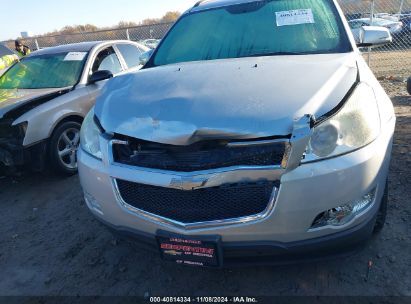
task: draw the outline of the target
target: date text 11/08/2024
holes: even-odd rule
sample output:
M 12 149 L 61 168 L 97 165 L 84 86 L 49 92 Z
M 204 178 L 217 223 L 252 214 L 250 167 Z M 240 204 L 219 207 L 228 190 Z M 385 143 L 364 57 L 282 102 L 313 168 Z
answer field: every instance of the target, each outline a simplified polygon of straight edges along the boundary
M 258 303 L 257 299 L 253 297 L 246 297 L 239 296 L 235 297 L 150 297 L 149 299 L 150 303 Z

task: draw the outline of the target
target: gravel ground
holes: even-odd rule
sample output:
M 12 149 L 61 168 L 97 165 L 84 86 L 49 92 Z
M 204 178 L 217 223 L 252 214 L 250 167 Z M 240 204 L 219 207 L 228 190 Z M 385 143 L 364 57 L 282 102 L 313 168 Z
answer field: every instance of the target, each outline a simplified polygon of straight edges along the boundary
M 275 267 L 240 268 L 220 270 L 194 269 L 161 262 L 158 256 L 142 250 L 136 250 L 128 244 L 117 240 L 99 224 L 88 211 L 83 200 L 78 178 L 58 179 L 45 175 L 28 175 L 17 180 L 2 178 L 0 182 L 0 212 L 1 216 L 0 235 L 0 295 L 60 296 L 127 295 L 143 296 L 152 295 L 250 295 L 254 296 L 273 295 L 321 295 L 325 296 L 346 295 L 360 295 L 411 296 L 411 237 L 410 172 L 411 158 L 411 98 L 406 94 L 404 83 L 382 80 L 383 84 L 395 103 L 398 120 L 390 178 L 390 205 L 387 225 L 381 234 L 373 238 L 362 252 L 349 258 L 310 264 Z M 370 260 L 373 264 L 368 279 L 365 278 Z
M 377 77 L 382 77 L 386 76 L 391 77 L 402 77 L 407 78 L 410 76 L 411 56 L 411 49 L 403 49 L 403 50 L 388 52 L 372 52 L 370 60 L 370 65 L 373 71 Z M 367 61 L 368 59 L 368 54 L 363 55 Z M 391 45 L 389 45 L 385 48 L 391 48 Z

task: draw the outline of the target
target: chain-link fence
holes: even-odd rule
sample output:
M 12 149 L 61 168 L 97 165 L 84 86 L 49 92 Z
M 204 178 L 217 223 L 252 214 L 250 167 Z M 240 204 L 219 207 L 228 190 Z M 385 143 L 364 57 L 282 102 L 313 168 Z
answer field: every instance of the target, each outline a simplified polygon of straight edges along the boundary
M 363 50 L 370 65 L 376 75 L 381 77 L 388 76 L 402 78 L 407 77 L 411 75 L 411 0 L 339 0 L 355 36 L 358 33 L 361 26 L 372 25 L 387 27 L 393 36 L 393 43 L 377 48 Z
M 411 75 L 411 0 L 338 0 L 352 28 L 355 35 L 361 26 L 373 24 L 387 27 L 393 35 L 393 43 L 382 47 L 371 49 L 364 49 L 364 54 L 374 72 L 379 76 L 383 76 L 406 77 Z M 126 40 L 140 41 L 148 39 L 161 39 L 170 28 L 173 23 L 164 23 L 151 25 L 133 27 L 121 29 L 113 29 L 91 32 L 57 35 L 42 36 L 34 38 L 23 39 L 23 43 L 34 50 L 58 45 L 88 41 L 117 40 Z M 5 44 L 12 48 L 14 47 L 14 41 L 6 41 Z
M 166 33 L 174 23 L 159 23 L 161 24 L 146 25 L 126 28 L 102 30 L 98 31 L 68 34 L 41 36 L 32 38 L 22 39 L 22 43 L 34 50 L 60 45 L 83 42 L 90 41 L 122 40 L 143 41 L 149 39 L 162 39 Z M 14 49 L 14 42 L 13 40 L 2 42 L 10 48 Z

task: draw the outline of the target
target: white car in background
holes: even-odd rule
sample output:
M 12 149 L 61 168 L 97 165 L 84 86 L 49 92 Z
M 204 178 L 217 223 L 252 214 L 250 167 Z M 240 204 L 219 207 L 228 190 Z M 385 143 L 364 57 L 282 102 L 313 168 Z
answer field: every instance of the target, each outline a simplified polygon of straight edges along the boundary
M 76 153 L 80 138 L 79 133 L 83 119 L 93 105 L 107 79 L 135 71 L 140 70 L 140 55 L 149 50 L 145 46 L 129 41 L 106 41 L 104 42 L 89 42 L 53 47 L 34 52 L 7 70 L 0 78 L 0 170 L 10 174 L 17 168 L 27 164 L 33 170 L 40 171 L 48 164 L 56 171 L 69 175 L 77 172 L 77 162 Z
M 391 35 L 395 35 L 400 33 L 402 31 L 403 27 L 403 23 L 399 21 L 387 20 L 389 19 L 383 18 L 373 18 L 371 21 L 371 18 L 363 18 L 359 19 L 356 19 L 349 21 L 349 24 L 353 34 L 356 40 L 360 39 L 359 38 L 360 32 L 362 27 L 367 26 L 375 26 L 384 27 L 388 29 L 390 31 Z
M 379 18 L 388 20 L 393 21 L 399 21 L 400 18 L 398 14 L 394 15 L 395 14 L 383 13 L 379 13 L 374 15 L 375 18 Z

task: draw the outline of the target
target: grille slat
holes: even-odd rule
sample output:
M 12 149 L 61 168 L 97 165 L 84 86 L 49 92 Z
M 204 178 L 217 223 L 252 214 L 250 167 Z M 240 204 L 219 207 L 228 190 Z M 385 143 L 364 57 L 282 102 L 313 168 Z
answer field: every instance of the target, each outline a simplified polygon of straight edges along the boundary
M 182 172 L 190 172 L 237 166 L 267 166 L 280 165 L 284 156 L 286 146 L 286 142 L 275 142 L 265 145 L 254 145 L 233 147 L 226 144 L 228 142 L 204 142 L 195 144 L 188 146 L 174 146 L 154 143 L 133 139 L 127 139 L 129 145 L 113 144 L 113 153 L 114 161 L 120 163 L 132 166 L 155 169 Z
M 218 187 L 207 188 L 190 191 L 186 191 L 174 189 L 141 184 L 118 179 L 116 180 L 119 192 L 124 202 L 140 210 L 159 216 L 186 224 L 238 218 L 260 214 L 266 210 L 271 198 L 276 182 L 268 182 L 227 185 Z

